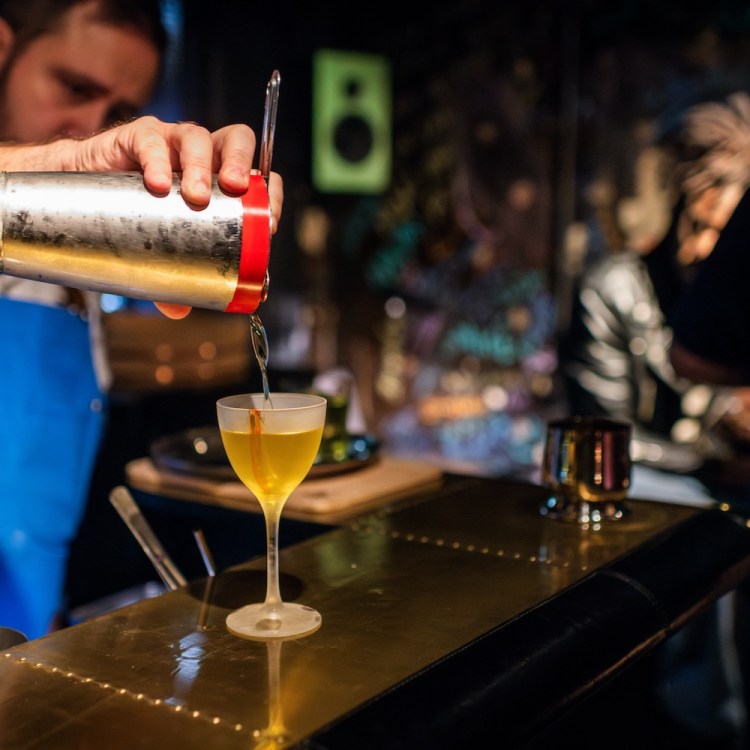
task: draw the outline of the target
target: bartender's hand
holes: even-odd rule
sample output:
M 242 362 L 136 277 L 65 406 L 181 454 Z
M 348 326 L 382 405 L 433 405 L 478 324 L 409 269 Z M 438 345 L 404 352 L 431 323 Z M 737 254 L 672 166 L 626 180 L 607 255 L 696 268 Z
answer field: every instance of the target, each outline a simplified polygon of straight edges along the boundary
M 144 174 L 144 183 L 151 191 L 166 193 L 171 187 L 173 169 L 182 171 L 181 192 L 185 199 L 199 209 L 209 204 L 212 174 L 216 173 L 221 187 L 229 193 L 242 194 L 248 187 L 256 141 L 254 132 L 247 125 L 230 125 L 213 132 L 192 123 L 165 123 L 153 117 L 144 117 L 102 133 L 84 142 L 89 146 L 82 165 L 78 165 L 77 169 L 105 168 L 121 170 L 140 168 Z M 269 181 L 269 196 L 272 215 L 271 232 L 275 232 L 280 218 L 283 200 L 283 185 L 279 174 L 271 173 Z M 186 316 L 191 311 L 190 307 L 165 303 L 154 303 L 168 317 L 178 319 Z
M 143 172 L 145 186 L 156 194 L 166 194 L 171 188 L 173 171 L 181 172 L 181 192 L 187 202 L 199 209 L 209 204 L 212 174 L 217 174 L 220 186 L 229 193 L 242 194 L 248 187 L 256 141 L 255 133 L 247 126 L 240 124 L 230 125 L 213 132 L 193 123 L 168 123 L 151 116 L 144 116 L 82 139 L 63 138 L 46 144 L 24 145 L 7 145 L 0 148 L 0 169 L 4 171 L 120 171 L 139 170 Z M 280 175 L 272 173 L 269 179 L 269 197 L 272 216 L 271 231 L 275 232 L 280 219 L 283 201 L 283 185 Z M 168 317 L 184 317 L 192 308 L 171 304 L 157 304 Z
M 212 174 L 218 174 L 219 185 L 229 193 L 243 194 L 248 187 L 256 141 L 255 133 L 247 126 L 240 124 L 230 125 L 213 132 L 193 123 L 168 123 L 151 116 L 145 116 L 78 141 L 67 139 L 73 150 L 67 159 L 64 169 L 75 171 L 112 171 L 139 170 L 143 172 L 145 185 L 157 194 L 170 191 L 173 170 L 182 172 L 181 191 L 187 201 L 199 208 L 207 205 L 210 198 Z M 274 224 L 280 218 L 283 196 L 280 179 L 277 174 L 269 188 Z

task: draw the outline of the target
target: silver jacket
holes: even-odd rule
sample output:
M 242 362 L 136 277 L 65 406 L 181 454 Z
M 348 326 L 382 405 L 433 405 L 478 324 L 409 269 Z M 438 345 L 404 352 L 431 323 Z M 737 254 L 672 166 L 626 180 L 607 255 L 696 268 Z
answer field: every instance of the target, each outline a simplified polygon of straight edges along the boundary
M 594 263 L 581 279 L 569 336 L 561 347 L 561 369 L 566 385 L 571 413 L 600 415 L 630 420 L 633 425 L 632 458 L 636 461 L 670 471 L 687 472 L 697 469 L 709 458 L 725 459 L 730 448 L 714 431 L 716 423 L 731 404 L 730 390 L 695 384 L 675 376 L 668 357 L 672 334 L 661 308 L 647 267 L 642 258 L 634 252 L 623 252 L 606 257 Z

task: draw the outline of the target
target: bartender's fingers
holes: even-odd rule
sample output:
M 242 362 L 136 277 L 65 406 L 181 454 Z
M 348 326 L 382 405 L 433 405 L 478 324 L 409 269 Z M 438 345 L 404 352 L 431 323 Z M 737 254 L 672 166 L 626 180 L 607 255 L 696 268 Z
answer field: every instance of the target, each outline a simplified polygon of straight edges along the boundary
M 211 192 L 212 173 L 218 173 L 220 185 L 229 192 L 243 193 L 248 187 L 256 138 L 251 128 L 243 124 L 229 125 L 212 133 L 195 123 L 166 123 L 153 116 L 143 116 L 131 122 L 116 126 L 87 139 L 76 142 L 75 156 L 69 168 L 76 171 L 102 171 L 139 169 L 143 172 L 145 186 L 156 193 L 166 193 L 171 189 L 173 171 L 181 171 L 181 192 L 186 201 L 200 208 L 208 204 Z M 283 193 L 280 177 L 271 175 L 269 188 L 274 230 L 280 218 Z
M 211 134 L 214 147 L 214 169 L 218 174 L 218 180 L 221 187 L 227 191 L 239 194 L 244 193 L 248 188 L 253 156 L 256 145 L 256 138 L 252 129 L 245 125 L 237 124 L 224 127 Z
M 155 302 L 154 304 L 166 317 L 174 319 L 181 319 L 187 316 L 191 312 L 192 308 L 189 306 L 181 305 L 170 303 L 165 303 Z
M 181 181 L 181 192 L 184 199 L 197 207 L 204 207 L 210 200 L 213 162 L 213 142 L 210 132 L 204 128 L 192 123 L 177 123 L 169 126 L 165 135 L 169 148 L 169 156 L 172 169 L 182 172 Z M 149 176 L 148 165 L 144 164 L 144 179 L 148 185 Z
M 152 116 L 145 116 L 124 125 L 118 126 L 91 139 L 93 147 L 98 149 L 99 156 L 104 163 L 95 164 L 92 168 L 105 169 L 127 169 L 140 168 L 143 173 L 145 186 L 156 193 L 167 193 L 171 188 L 173 171 L 182 171 L 181 192 L 186 201 L 198 207 L 204 207 L 210 200 L 213 159 L 213 140 L 208 130 L 194 123 L 166 123 Z M 110 152 L 106 152 L 109 140 Z
M 145 116 L 130 122 L 110 128 L 85 139 L 64 141 L 66 145 L 74 144 L 63 166 L 64 171 L 92 171 L 143 170 L 146 176 L 145 181 L 149 188 L 157 192 L 167 192 L 171 186 L 172 164 L 167 136 L 169 125 L 151 116 Z
M 70 168 L 75 171 L 108 171 L 141 169 L 146 187 L 157 194 L 166 194 L 171 189 L 173 171 L 183 171 L 182 192 L 187 201 L 201 207 L 206 205 L 210 199 L 213 144 L 209 131 L 192 123 L 166 123 L 153 116 L 145 116 L 101 132 L 89 138 L 78 141 Z
M 245 125 L 230 125 L 211 133 L 214 141 L 215 155 L 214 167 L 218 170 L 218 177 L 220 186 L 229 192 L 244 193 L 248 186 L 253 156 L 257 143 L 254 131 Z M 269 176 L 269 198 L 272 216 L 272 232 L 276 231 L 281 217 L 283 198 L 283 181 L 279 174 L 272 172 Z

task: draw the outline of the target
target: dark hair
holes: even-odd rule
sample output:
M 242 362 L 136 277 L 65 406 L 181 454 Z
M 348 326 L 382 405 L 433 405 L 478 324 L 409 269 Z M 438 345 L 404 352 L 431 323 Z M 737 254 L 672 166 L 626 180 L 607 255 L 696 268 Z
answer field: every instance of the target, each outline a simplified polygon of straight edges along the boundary
M 74 6 L 84 2 L 95 4 L 94 17 L 103 22 L 116 26 L 128 26 L 134 28 L 153 44 L 161 57 L 167 48 L 167 35 L 162 23 L 159 0 L 0 0 L 0 17 L 4 18 L 13 30 L 15 35 L 14 54 L 17 54 L 36 38 L 52 31 L 57 27 L 61 20 Z

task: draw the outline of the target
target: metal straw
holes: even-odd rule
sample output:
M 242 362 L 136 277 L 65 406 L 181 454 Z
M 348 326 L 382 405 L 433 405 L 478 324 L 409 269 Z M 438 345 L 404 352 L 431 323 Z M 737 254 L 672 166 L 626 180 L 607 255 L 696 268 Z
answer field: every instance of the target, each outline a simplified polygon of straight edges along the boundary
M 260 149 L 260 173 L 267 181 L 270 175 L 276 122 L 279 89 L 281 78 L 279 71 L 275 69 L 267 85 L 265 103 L 263 125 Z
M 113 489 L 110 494 L 110 501 L 127 525 L 152 563 L 167 588 L 174 591 L 188 583 L 164 549 L 143 515 L 128 489 L 122 485 Z
M 201 529 L 195 529 L 193 533 L 197 543 L 205 566 L 210 577 L 214 577 L 216 573 L 214 560 L 206 541 L 204 533 Z

